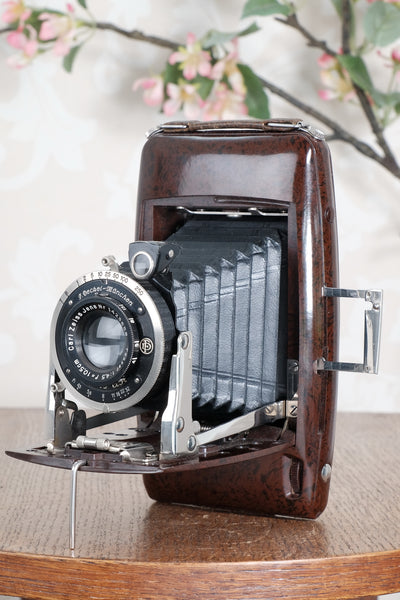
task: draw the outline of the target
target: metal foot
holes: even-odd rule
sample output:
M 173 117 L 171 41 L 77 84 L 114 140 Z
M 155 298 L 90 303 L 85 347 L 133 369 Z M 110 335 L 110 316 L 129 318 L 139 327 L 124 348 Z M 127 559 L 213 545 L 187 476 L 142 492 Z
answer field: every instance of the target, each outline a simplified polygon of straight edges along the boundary
M 71 470 L 71 481 L 70 504 L 70 512 L 69 531 L 70 549 L 74 551 L 75 545 L 75 538 L 76 516 L 76 501 L 77 479 L 77 473 L 81 466 L 86 464 L 86 460 L 78 460 L 73 463 Z

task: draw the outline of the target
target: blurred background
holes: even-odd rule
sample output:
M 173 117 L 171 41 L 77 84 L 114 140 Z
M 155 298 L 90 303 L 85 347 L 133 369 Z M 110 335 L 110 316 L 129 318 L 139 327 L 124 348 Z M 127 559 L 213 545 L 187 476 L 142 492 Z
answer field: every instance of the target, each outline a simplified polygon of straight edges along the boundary
M 21 70 L 8 67 L 7 58 L 15 52 L 0 35 L 0 146 L 1 250 L 0 329 L 1 407 L 45 407 L 49 350 L 49 330 L 52 312 L 63 290 L 78 276 L 99 267 L 102 256 L 113 253 L 119 259 L 126 259 L 129 242 L 133 240 L 135 225 L 135 205 L 140 155 L 146 131 L 166 118 L 142 102 L 141 92 L 132 92 L 133 81 L 162 71 L 170 51 L 141 42 L 127 40 L 115 33 L 98 31 L 79 53 L 71 75 L 62 70 L 61 60 L 49 52 Z M 339 141 L 331 144 L 336 189 L 340 258 L 341 287 L 384 289 L 384 318 L 379 376 L 340 374 L 339 410 L 348 411 L 400 412 L 398 357 L 400 353 L 400 182 L 385 170 Z M 316 93 L 321 86 L 317 61 L 321 53 L 306 46 L 299 34 L 268 16 L 256 19 L 262 30 L 240 40 L 240 56 L 254 71 L 322 110 L 327 112 L 345 128 L 372 143 L 365 120 L 355 105 L 323 102 Z M 184 43 L 188 30 L 200 37 L 211 28 L 234 32 L 255 19 L 240 20 L 244 0 L 219 1 L 215 0 L 140 0 L 99 0 L 90 4 L 97 20 L 109 21 L 127 29 L 137 29 Z M 342 301 L 340 360 L 362 361 L 363 302 Z M 341 36 L 330 0 L 305 0 L 299 18 L 311 25 L 315 35 L 337 48 Z M 270 101 L 272 117 L 299 117 L 315 125 L 321 125 L 271 94 Z M 387 129 L 387 139 L 400 158 L 400 120 Z M 65 2 L 51 1 L 44 5 L 64 10 Z

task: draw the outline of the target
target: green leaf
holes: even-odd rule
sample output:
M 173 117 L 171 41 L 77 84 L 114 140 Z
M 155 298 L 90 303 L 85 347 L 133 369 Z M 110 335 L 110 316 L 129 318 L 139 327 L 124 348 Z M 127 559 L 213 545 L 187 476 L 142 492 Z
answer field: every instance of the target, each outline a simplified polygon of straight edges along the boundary
M 268 98 L 262 85 L 259 79 L 252 69 L 246 65 L 242 64 L 237 64 L 238 67 L 242 75 L 247 91 L 245 101 L 245 103 L 248 109 L 248 114 L 253 117 L 263 119 L 269 118 L 270 115 Z
M 198 93 L 203 100 L 206 100 L 209 96 L 214 85 L 215 81 L 208 78 L 207 77 L 197 76 L 192 82 L 196 87 Z
M 332 3 L 336 11 L 340 18 L 342 15 L 342 0 L 331 0 Z
M 366 37 L 374 46 L 382 47 L 394 42 L 400 38 L 400 8 L 396 5 L 379 1 L 373 3 L 368 9 L 365 14 L 363 24 Z
M 83 7 L 83 8 L 87 10 L 87 7 L 86 0 L 77 0 L 78 4 Z
M 366 66 L 362 58 L 358 56 L 346 55 L 337 55 L 337 59 L 341 65 L 343 67 L 347 70 L 349 74 L 351 79 L 354 83 L 365 91 L 371 93 L 374 89 L 374 87 Z
M 213 46 L 218 45 L 224 44 L 229 42 L 233 39 L 237 37 L 242 37 L 256 32 L 260 29 L 254 21 L 250 26 L 243 30 L 236 32 L 221 32 L 217 30 L 213 29 L 209 31 L 205 35 L 202 40 L 202 48 L 209 48 Z
M 372 98 L 378 107 L 383 108 L 394 108 L 397 114 L 397 107 L 400 106 L 400 92 L 384 93 L 380 92 L 374 88 L 371 93 Z
M 77 55 L 83 44 L 72 47 L 69 53 L 64 57 L 63 62 L 63 66 L 65 70 L 69 73 L 73 72 L 72 71 L 73 65 Z
M 173 83 L 177 84 L 179 80 L 182 76 L 182 72 L 180 68 L 178 63 L 172 65 L 167 62 L 165 70 L 163 74 L 164 81 L 165 85 L 169 83 Z
M 242 17 L 243 18 L 254 15 L 265 16 L 275 14 L 281 14 L 287 16 L 293 12 L 292 8 L 286 4 L 282 4 L 277 0 L 247 0 L 243 10 Z
M 395 107 L 400 101 L 400 92 L 383 93 L 375 88 L 362 57 L 346 55 L 337 55 L 337 58 L 342 67 L 344 67 L 348 72 L 353 82 L 370 95 L 373 100 L 378 107 Z

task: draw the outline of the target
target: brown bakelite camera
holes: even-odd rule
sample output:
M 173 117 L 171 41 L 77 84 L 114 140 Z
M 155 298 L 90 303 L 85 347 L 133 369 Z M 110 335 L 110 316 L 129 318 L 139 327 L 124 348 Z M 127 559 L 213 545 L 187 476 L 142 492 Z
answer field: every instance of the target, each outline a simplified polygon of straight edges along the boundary
M 49 440 L 46 446 L 9 454 L 30 461 L 74 470 L 142 474 L 147 492 L 155 500 L 269 515 L 316 518 L 326 507 L 332 466 L 337 370 L 373 373 L 377 371 L 382 292 L 374 290 L 351 290 L 338 288 L 336 220 L 330 155 L 322 133 L 296 120 L 261 121 L 168 123 L 151 132 L 143 149 L 139 186 L 136 241 L 130 244 L 128 260 L 118 265 L 113 257 L 106 257 L 100 269 L 78 278 L 61 297 L 53 319 L 50 381 L 48 402 Z M 369 303 L 365 312 L 364 363 L 342 363 L 338 361 L 338 297 L 363 298 Z M 122 430 L 114 425 L 124 419 Z

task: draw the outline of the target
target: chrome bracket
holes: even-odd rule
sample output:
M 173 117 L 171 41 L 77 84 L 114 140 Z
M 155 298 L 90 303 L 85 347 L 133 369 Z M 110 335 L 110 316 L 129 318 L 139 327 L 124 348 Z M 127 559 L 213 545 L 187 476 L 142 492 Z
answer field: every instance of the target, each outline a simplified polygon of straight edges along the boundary
M 382 304 L 383 294 L 381 290 L 361 290 L 333 288 L 323 286 L 323 296 L 327 297 L 350 298 L 360 298 L 372 304 L 372 308 L 365 310 L 364 331 L 364 356 L 363 363 L 342 362 L 328 361 L 324 358 L 319 358 L 316 362 L 316 370 L 341 371 L 376 374 L 378 370 L 380 343 L 382 316 Z
M 282 400 L 274 402 L 209 429 L 201 431 L 200 424 L 192 419 L 192 336 L 189 331 L 179 334 L 177 354 L 172 357 L 168 401 L 161 420 L 160 453 L 160 460 L 170 460 L 185 456 L 192 455 L 196 456 L 199 446 L 225 438 L 242 433 L 255 427 L 283 419 L 297 417 L 298 400 L 296 395 L 298 362 L 293 360 L 289 364 L 290 377 L 292 381 L 291 388 L 293 396 L 290 400 Z
M 178 456 L 195 454 L 198 449 L 196 435 L 200 429 L 200 424 L 192 419 L 192 333 L 184 332 L 178 336 L 177 345 L 177 352 L 172 358 L 169 385 L 169 391 L 167 405 L 163 413 L 161 421 L 160 452 L 160 458 L 166 460 Z
M 297 418 L 298 401 L 296 395 L 292 400 L 285 400 L 277 401 L 238 417 L 228 422 L 217 426 L 207 431 L 202 432 L 197 435 L 198 444 L 202 445 L 244 432 L 255 427 L 276 421 L 288 418 Z

